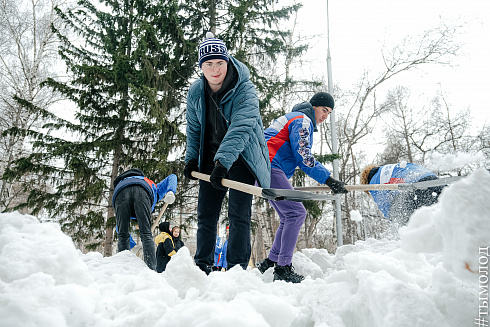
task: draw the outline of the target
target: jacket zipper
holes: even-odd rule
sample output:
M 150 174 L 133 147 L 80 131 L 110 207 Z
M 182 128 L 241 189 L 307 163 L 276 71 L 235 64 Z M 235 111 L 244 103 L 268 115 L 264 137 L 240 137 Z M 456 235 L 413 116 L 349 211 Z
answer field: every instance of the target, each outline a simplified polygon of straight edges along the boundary
M 230 124 L 231 123 L 227 120 L 220 107 L 215 100 L 213 96 L 214 95 L 210 95 L 210 97 L 215 105 L 216 110 L 220 113 L 223 118 L 227 123 L 229 126 Z M 215 133 L 217 133 L 217 126 L 218 120 L 217 115 L 215 115 Z

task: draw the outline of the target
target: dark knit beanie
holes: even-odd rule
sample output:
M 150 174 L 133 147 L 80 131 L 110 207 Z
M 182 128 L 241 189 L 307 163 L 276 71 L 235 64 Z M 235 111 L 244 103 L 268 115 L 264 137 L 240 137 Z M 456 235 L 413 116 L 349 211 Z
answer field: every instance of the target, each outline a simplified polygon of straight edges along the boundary
M 318 92 L 311 98 L 310 103 L 313 106 L 330 107 L 333 111 L 334 107 L 334 100 L 332 96 L 328 93 L 324 92 Z
M 201 67 L 203 62 L 210 60 L 216 59 L 220 59 L 224 60 L 228 62 L 229 60 L 227 48 L 223 41 L 217 38 L 215 38 L 212 32 L 206 32 L 206 39 L 200 44 L 199 49 L 199 67 Z

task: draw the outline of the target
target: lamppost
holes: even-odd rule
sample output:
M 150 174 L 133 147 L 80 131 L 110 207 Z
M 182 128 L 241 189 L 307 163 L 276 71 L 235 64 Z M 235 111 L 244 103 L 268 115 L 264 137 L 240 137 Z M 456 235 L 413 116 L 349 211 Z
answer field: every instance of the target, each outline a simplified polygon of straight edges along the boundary
M 343 245 L 342 218 L 341 213 L 341 200 L 340 196 L 334 201 L 335 207 L 336 226 L 337 240 L 337 245 L 338 247 Z M 329 21 L 328 0 L 327 1 L 327 63 L 328 85 L 328 92 L 333 95 L 333 88 L 332 75 L 331 60 L 329 40 Z M 336 128 L 335 115 L 335 111 L 332 111 L 330 115 L 331 132 L 332 146 L 332 150 L 333 154 L 338 154 L 338 142 Z M 333 162 L 333 174 L 335 179 L 339 179 L 339 160 L 335 159 Z

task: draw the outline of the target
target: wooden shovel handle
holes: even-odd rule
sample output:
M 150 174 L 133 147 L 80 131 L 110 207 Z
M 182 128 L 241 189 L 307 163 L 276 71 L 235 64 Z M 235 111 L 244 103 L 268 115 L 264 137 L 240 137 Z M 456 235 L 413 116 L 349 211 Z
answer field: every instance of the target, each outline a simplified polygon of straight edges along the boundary
M 238 182 L 226 179 L 222 179 L 222 185 L 229 188 L 244 192 L 245 193 L 251 194 L 256 196 L 263 197 L 262 192 L 262 188 L 256 186 Z M 190 174 L 194 177 L 205 181 L 210 182 L 210 177 L 209 175 L 194 171 Z
M 160 212 L 158 216 L 154 222 L 151 228 L 152 233 L 154 229 L 155 229 L 159 222 L 163 214 L 168 206 L 168 203 L 165 203 Z

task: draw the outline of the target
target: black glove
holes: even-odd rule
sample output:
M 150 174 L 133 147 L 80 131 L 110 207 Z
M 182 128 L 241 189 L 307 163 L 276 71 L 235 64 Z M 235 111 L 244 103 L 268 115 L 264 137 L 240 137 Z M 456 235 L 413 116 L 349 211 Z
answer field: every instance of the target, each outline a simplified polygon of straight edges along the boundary
M 210 176 L 210 181 L 213 187 L 219 190 L 227 191 L 226 190 L 228 189 L 226 187 L 222 185 L 222 179 L 226 177 L 228 171 L 227 170 L 219 161 L 217 161 L 213 170 Z
M 189 179 L 193 180 L 197 180 L 197 178 L 193 177 L 190 173 L 194 171 L 199 172 L 198 161 L 197 159 L 191 159 L 185 164 L 184 171 L 184 176 Z
M 339 181 L 331 177 L 330 177 L 326 180 L 325 184 L 330 187 L 330 188 L 334 194 L 340 194 L 338 193 L 344 194 L 348 193 L 348 190 L 344 188 L 345 183 L 341 181 Z

